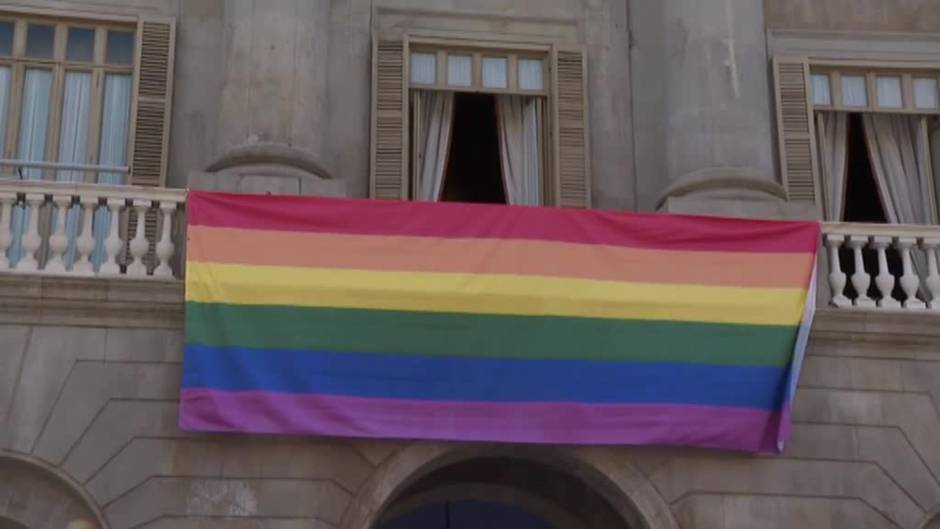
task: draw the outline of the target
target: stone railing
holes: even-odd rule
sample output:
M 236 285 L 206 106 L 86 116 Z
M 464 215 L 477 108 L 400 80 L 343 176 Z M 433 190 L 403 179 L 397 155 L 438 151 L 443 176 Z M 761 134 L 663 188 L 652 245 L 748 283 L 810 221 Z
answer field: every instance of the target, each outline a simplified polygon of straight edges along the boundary
M 91 276 L 163 279 L 172 280 L 181 276 L 176 249 L 182 246 L 179 237 L 186 197 L 186 190 L 41 181 L 0 179 L 0 273 L 23 273 L 77 276 Z
M 875 310 L 907 311 L 940 310 L 940 271 L 938 267 L 938 250 L 940 246 L 940 227 L 903 225 L 841 223 L 828 223 L 823 225 L 823 260 L 828 263 L 828 302 L 833 307 Z

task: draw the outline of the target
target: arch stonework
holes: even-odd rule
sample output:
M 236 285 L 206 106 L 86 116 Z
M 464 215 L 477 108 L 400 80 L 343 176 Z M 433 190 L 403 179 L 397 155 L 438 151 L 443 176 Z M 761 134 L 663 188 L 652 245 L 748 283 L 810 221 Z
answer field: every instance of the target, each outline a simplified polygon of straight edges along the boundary
M 607 449 L 590 447 L 576 448 L 497 446 L 482 444 L 440 443 L 433 442 L 408 445 L 386 459 L 372 474 L 353 499 L 343 518 L 339 529 L 372 529 L 398 494 L 423 477 L 443 467 L 474 459 L 508 457 L 542 464 L 565 473 L 589 486 L 609 503 L 624 520 L 638 520 L 644 529 L 679 529 L 667 504 L 652 485 L 627 456 Z
M 0 450 L 0 474 L 3 478 L 0 482 L 0 517 L 31 529 L 108 529 L 101 511 L 86 492 L 68 476 L 56 469 L 34 458 Z
M 938 506 L 931 513 L 927 515 L 925 524 L 922 529 L 940 529 L 940 506 Z

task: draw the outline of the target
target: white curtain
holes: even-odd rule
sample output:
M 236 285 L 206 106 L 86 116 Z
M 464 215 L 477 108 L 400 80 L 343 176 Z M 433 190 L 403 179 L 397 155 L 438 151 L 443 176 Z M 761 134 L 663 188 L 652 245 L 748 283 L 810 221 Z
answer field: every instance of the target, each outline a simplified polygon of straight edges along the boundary
M 8 110 L 11 80 L 11 69 L 8 67 L 0 67 L 0 146 L 5 145 L 5 136 Z
M 24 81 L 17 154 L 19 160 L 44 161 L 52 80 L 51 70 L 30 68 L 26 70 Z M 12 266 L 18 263 L 22 255 L 22 237 L 27 227 L 26 222 L 28 216 L 26 208 L 19 206 L 13 209 L 11 232 L 15 236 L 7 255 Z M 22 179 L 31 180 L 42 180 L 42 169 L 22 168 L 19 173 Z
M 127 165 L 128 136 L 132 79 L 130 75 L 118 74 L 108 74 L 105 79 L 100 146 L 98 160 L 100 165 L 121 166 Z M 96 211 L 93 226 L 93 231 L 95 238 L 95 249 L 92 260 L 96 271 L 105 259 L 104 242 L 108 235 L 110 224 L 110 212 L 102 207 Z M 97 174 L 97 181 L 102 184 L 119 185 L 126 184 L 126 175 L 121 173 L 102 173 Z
M 925 123 L 922 116 L 891 114 L 864 114 L 863 120 L 867 145 L 873 172 L 881 194 L 887 220 L 892 223 L 919 224 L 937 224 L 936 212 L 931 201 L 930 152 L 927 138 L 923 128 Z
M 848 115 L 844 113 L 820 112 L 817 116 L 817 130 L 819 161 L 823 192 L 825 197 L 824 204 L 826 221 L 843 221 L 847 175 L 847 139 Z
M 90 72 L 69 72 L 65 76 L 59 144 L 58 162 L 80 164 L 86 162 L 91 86 L 92 77 Z M 76 205 L 70 208 L 66 216 L 66 234 L 69 240 L 65 259 L 67 268 L 74 262 L 76 250 L 75 246 L 79 227 L 80 207 Z M 71 170 L 59 170 L 55 179 L 64 182 L 84 182 L 84 172 Z M 53 215 L 52 230 L 56 229 L 57 210 Z
M 502 95 L 497 97 L 497 113 L 501 164 L 507 199 L 510 204 L 536 206 L 541 203 L 541 133 L 543 118 L 543 102 L 541 98 L 518 96 Z
M 454 108 L 454 94 L 450 92 L 436 91 L 419 91 L 413 91 L 412 100 L 414 123 L 415 152 L 414 169 L 415 173 L 416 199 L 426 201 L 436 201 L 440 199 L 447 164 L 452 132 Z

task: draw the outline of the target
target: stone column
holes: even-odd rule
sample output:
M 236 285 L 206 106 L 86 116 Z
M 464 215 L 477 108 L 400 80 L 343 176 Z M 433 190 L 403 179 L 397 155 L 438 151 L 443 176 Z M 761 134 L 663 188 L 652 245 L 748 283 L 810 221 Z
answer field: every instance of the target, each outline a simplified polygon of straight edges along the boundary
M 776 181 L 770 78 L 766 47 L 763 2 L 756 0 L 661 0 L 665 42 L 663 57 L 666 166 L 669 183 L 661 202 L 661 207 L 670 211 L 723 214 L 748 215 L 742 208 L 742 200 L 780 202 L 784 192 Z M 763 216 L 769 214 L 755 211 L 755 215 Z
M 326 123 L 328 50 L 330 37 L 330 0 L 230 0 L 225 3 L 223 59 L 225 63 L 217 151 L 221 153 L 249 142 L 280 143 L 304 150 L 316 156 L 322 154 Z
M 201 172 L 191 176 L 191 187 L 242 191 L 290 194 L 343 194 L 338 190 L 322 189 L 330 186 L 328 171 L 328 82 L 331 0 L 229 0 L 224 3 L 222 59 L 224 74 L 215 147 L 216 157 Z

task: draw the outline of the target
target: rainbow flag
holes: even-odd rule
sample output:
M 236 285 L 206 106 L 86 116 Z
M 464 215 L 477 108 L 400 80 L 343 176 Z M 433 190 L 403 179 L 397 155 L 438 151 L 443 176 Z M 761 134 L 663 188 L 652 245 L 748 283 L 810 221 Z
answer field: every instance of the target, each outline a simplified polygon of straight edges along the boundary
M 818 224 L 563 209 L 441 203 L 395 202 L 192 192 L 189 196 L 186 292 L 186 331 L 180 421 L 184 430 L 382 438 L 576 444 L 660 444 L 758 451 L 779 451 L 788 434 L 790 405 L 811 319 Z

